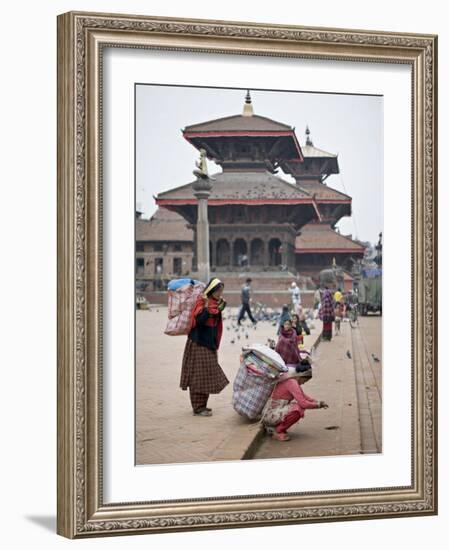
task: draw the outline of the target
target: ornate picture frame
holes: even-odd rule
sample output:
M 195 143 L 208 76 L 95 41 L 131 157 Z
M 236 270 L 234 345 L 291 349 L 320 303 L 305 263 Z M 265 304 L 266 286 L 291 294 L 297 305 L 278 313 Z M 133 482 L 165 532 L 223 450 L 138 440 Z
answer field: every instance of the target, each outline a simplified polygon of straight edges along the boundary
M 330 521 L 428 515 L 437 514 L 437 253 L 437 37 L 433 35 L 409 34 L 201 20 L 70 12 L 58 17 L 58 470 L 58 533 L 69 538 Z M 103 274 L 102 251 L 103 228 L 102 97 L 102 57 L 105 48 L 148 49 L 262 56 L 334 61 L 401 64 L 410 66 L 412 76 L 412 141 L 411 146 L 412 172 L 412 245 L 410 273 L 412 284 L 411 420 L 411 485 L 312 492 L 209 497 L 201 499 L 153 500 L 150 490 L 147 502 L 104 502 L 103 436 Z

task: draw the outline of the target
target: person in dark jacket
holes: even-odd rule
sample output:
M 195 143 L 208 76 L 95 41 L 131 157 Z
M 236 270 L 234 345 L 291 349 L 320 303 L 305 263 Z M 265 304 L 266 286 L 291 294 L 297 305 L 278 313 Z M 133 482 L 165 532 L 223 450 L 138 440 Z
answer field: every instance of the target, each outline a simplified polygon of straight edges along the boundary
M 241 308 L 238 316 L 237 323 L 240 327 L 241 322 L 244 318 L 247 312 L 252 323 L 255 325 L 256 321 L 252 314 L 250 306 L 251 296 L 251 282 L 252 282 L 251 278 L 247 278 L 245 283 L 242 287 L 241 292 Z
M 227 304 L 222 297 L 224 285 L 219 279 L 214 278 L 209 281 L 203 294 L 199 296 L 192 312 L 191 325 L 184 352 L 182 365 L 180 386 L 184 390 L 189 389 L 193 414 L 199 416 L 212 416 L 212 411 L 207 405 L 210 394 L 219 394 L 229 382 L 218 362 L 218 354 L 222 333 L 222 312 Z

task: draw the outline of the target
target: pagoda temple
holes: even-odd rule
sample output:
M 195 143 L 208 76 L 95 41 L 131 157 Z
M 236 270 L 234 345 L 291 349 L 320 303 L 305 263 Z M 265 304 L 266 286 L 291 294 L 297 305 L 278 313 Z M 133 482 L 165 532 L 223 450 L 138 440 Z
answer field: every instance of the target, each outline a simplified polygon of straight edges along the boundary
M 314 146 L 310 136 L 310 130 L 306 126 L 306 139 L 305 144 L 302 148 L 304 163 L 293 163 L 287 160 L 280 163 L 284 172 L 292 175 L 296 180 L 298 187 L 314 197 L 319 209 L 320 219 L 307 224 L 302 228 L 296 238 L 295 248 L 296 260 L 296 268 L 302 275 L 310 274 L 315 280 L 320 270 L 335 264 L 351 272 L 353 262 L 364 257 L 365 247 L 361 244 L 347 236 L 341 235 L 335 228 L 336 224 L 342 217 L 351 215 L 351 197 L 328 186 L 325 181 L 330 175 L 339 173 L 338 156 L 322 150 Z
M 305 275 L 304 280 L 318 280 L 318 272 L 334 263 L 349 269 L 351 263 L 364 255 L 364 246 L 338 233 L 334 227 L 341 217 L 351 215 L 351 197 L 328 186 L 325 181 L 330 175 L 339 173 L 338 156 L 314 147 L 307 127 L 305 145 L 301 146 L 293 128 L 289 125 L 254 113 L 251 95 L 247 91 L 242 113 L 186 126 L 182 135 L 196 150 L 205 150 L 208 158 L 223 170 L 211 175 L 212 187 L 208 200 L 210 262 L 211 272 L 225 280 L 227 298 L 233 306 L 239 303 L 239 291 L 243 280 L 249 276 L 253 279 L 253 287 L 259 301 L 273 305 L 280 305 L 289 301 L 288 287 L 299 275 Z M 140 278 L 157 291 L 160 277 L 165 281 L 179 274 L 196 276 L 196 241 L 197 203 L 192 182 L 160 193 L 155 198 L 158 209 L 149 222 L 140 220 L 141 243 L 137 243 Z M 278 174 L 279 169 L 295 178 L 296 183 L 291 183 Z M 166 239 L 166 254 L 161 255 L 160 239 Z M 176 235 L 172 235 L 175 224 L 179 225 Z M 182 242 L 189 235 L 191 245 Z M 150 299 L 158 301 L 153 294 Z
M 281 178 L 276 173 L 281 162 L 287 162 L 291 165 L 304 163 L 303 154 L 293 128 L 288 125 L 254 113 L 249 91 L 246 96 L 242 114 L 235 115 L 188 126 L 183 129 L 183 137 L 196 148 L 205 150 L 208 158 L 221 167 L 223 171 L 212 175 L 213 185 L 208 201 L 208 211 L 210 238 L 210 262 L 212 271 L 227 272 L 249 271 L 254 272 L 270 271 L 279 272 L 280 268 L 292 277 L 296 269 L 295 249 L 298 229 L 319 217 L 317 204 L 313 196 L 304 189 Z M 195 237 L 195 228 L 197 212 L 197 203 L 191 183 L 157 194 L 156 201 L 157 205 L 178 213 L 190 223 Z

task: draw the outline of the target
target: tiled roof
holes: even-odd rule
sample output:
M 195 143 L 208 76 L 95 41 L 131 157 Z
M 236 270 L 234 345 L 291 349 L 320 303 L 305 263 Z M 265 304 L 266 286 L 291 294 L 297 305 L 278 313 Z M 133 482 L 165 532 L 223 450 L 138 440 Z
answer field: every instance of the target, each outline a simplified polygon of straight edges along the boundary
M 249 200 L 281 200 L 283 199 L 311 201 L 311 195 L 306 191 L 300 188 L 296 184 L 292 184 L 268 172 L 234 172 L 228 171 L 212 175 L 214 179 L 212 188 L 209 200 L 236 200 L 240 199 Z M 158 194 L 157 199 L 166 200 L 190 200 L 195 199 L 191 183 Z
M 251 131 L 259 132 L 288 131 L 292 131 L 292 127 L 286 124 L 278 122 L 269 118 L 257 115 L 248 116 L 238 115 L 234 115 L 187 126 L 184 129 L 184 133 L 195 132 L 211 132 L 224 131 L 228 132 Z
M 320 158 L 337 158 L 337 155 L 335 154 L 330 153 L 317 148 L 312 145 L 308 145 L 306 144 L 301 146 L 302 151 L 305 158 L 313 158 L 311 157 Z
M 187 221 L 180 215 L 165 208 L 158 208 L 154 215 L 149 220 L 141 219 L 136 219 L 136 241 L 193 241 L 193 231 L 187 227 Z
M 360 244 L 348 237 L 341 235 L 326 224 L 310 223 L 301 228 L 300 234 L 296 238 L 295 248 L 297 253 L 318 252 L 350 252 L 363 254 L 365 248 Z
M 340 201 L 344 200 L 351 201 L 351 197 L 345 194 L 330 187 L 325 184 L 318 181 L 300 181 L 299 186 L 311 195 L 315 195 L 318 202 L 321 200 L 336 200 Z

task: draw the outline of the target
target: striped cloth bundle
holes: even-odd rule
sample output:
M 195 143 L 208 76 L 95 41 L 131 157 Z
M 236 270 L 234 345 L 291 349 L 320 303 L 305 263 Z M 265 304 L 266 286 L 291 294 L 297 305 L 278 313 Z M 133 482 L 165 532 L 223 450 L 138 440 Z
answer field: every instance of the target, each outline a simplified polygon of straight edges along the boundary
M 251 420 L 255 420 L 260 418 L 264 407 L 270 396 L 280 374 L 288 370 L 284 362 L 277 352 L 266 346 L 259 344 L 255 344 L 243 349 L 240 366 L 233 384 L 233 397 L 232 401 L 234 410 L 239 414 Z

